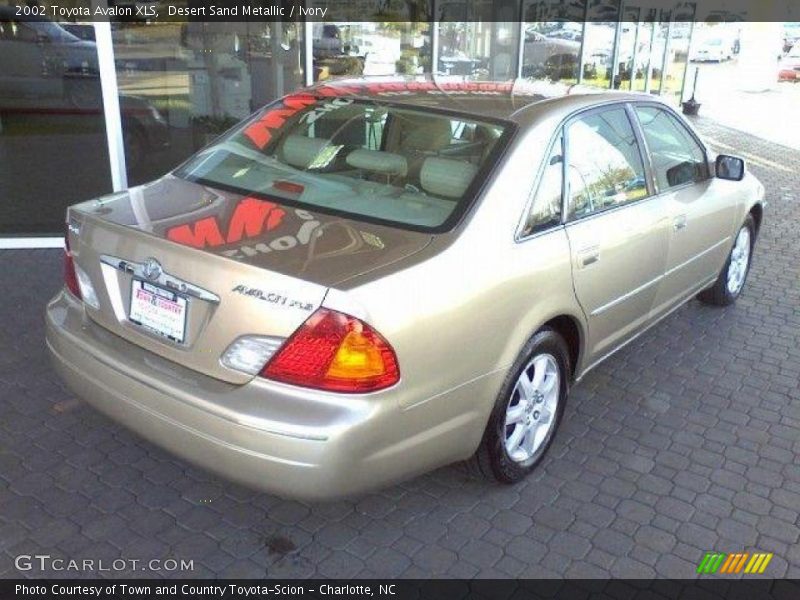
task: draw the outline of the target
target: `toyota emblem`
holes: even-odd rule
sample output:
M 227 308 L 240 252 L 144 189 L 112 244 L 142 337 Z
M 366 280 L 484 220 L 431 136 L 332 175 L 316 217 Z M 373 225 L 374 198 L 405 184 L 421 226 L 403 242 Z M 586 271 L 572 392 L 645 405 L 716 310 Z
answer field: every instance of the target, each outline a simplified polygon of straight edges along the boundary
M 154 281 L 158 279 L 163 272 L 162 268 L 160 264 L 155 258 L 149 258 L 144 261 L 142 268 L 143 275 L 149 280 Z

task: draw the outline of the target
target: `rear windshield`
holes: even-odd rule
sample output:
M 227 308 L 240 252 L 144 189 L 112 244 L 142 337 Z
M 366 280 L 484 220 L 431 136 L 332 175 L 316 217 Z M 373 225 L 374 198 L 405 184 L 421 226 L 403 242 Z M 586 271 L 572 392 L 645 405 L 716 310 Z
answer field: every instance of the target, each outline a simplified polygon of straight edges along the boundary
M 194 156 L 175 173 L 179 177 L 245 194 L 263 195 L 302 207 L 422 230 L 442 230 L 465 209 L 505 142 L 508 125 L 379 102 L 339 97 L 328 98 L 295 94 L 269 107 L 223 138 Z

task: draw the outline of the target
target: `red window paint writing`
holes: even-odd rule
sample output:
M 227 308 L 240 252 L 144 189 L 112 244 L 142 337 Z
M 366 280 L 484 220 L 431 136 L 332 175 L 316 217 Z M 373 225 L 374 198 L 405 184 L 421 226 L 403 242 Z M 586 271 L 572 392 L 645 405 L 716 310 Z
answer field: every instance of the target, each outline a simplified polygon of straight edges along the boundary
M 286 212 L 274 203 L 247 196 L 237 204 L 229 222 L 226 233 L 223 237 L 218 217 L 208 217 L 189 223 L 170 228 L 167 232 L 167 238 L 173 241 L 196 248 L 215 247 L 238 242 L 244 239 L 257 237 L 268 231 L 275 229 L 280 225 Z
M 271 139 L 273 130 L 278 129 L 283 126 L 286 120 L 305 108 L 316 103 L 316 99 L 312 96 L 308 94 L 296 94 L 287 96 L 283 100 L 283 108 L 276 108 L 268 111 L 244 130 L 244 135 L 248 137 L 259 149 L 264 149 Z

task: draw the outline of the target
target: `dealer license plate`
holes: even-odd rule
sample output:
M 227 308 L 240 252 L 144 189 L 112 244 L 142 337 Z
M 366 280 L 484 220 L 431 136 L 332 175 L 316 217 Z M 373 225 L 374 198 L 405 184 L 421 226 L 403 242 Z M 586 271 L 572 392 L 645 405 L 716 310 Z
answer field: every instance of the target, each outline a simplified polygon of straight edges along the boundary
M 186 298 L 171 291 L 134 278 L 132 283 L 129 320 L 134 323 L 152 332 L 178 343 L 183 343 L 185 338 L 186 318 L 188 302 Z

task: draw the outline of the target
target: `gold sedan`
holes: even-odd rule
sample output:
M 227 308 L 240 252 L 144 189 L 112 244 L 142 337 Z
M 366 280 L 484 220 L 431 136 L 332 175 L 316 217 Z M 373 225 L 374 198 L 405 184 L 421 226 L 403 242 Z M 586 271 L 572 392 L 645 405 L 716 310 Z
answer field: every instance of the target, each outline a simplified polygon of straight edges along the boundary
M 47 307 L 47 343 L 60 374 L 77 395 L 146 438 L 225 477 L 284 496 L 322 499 L 355 494 L 473 456 L 481 471 L 505 483 L 520 480 L 542 460 L 557 431 L 570 387 L 595 365 L 695 295 L 716 306 L 733 303 L 743 289 L 763 213 L 764 187 L 732 156 L 713 157 L 681 116 L 649 95 L 606 93 L 551 94 L 543 85 L 512 82 L 463 82 L 417 78 L 343 81 L 310 87 L 276 101 L 158 181 L 69 208 L 64 287 Z

